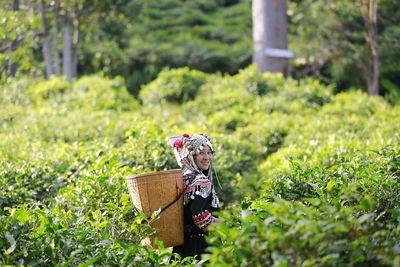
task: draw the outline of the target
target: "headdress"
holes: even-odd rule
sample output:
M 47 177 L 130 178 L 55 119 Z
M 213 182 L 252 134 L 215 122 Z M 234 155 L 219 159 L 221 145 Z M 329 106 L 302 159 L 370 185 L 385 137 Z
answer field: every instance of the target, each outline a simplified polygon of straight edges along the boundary
M 190 136 L 189 134 L 183 134 L 180 136 L 176 136 L 168 138 L 174 152 L 177 161 L 180 166 L 184 168 L 184 178 L 188 173 L 187 177 L 191 177 L 184 181 L 187 187 L 184 197 L 184 204 L 186 205 L 190 199 L 193 199 L 195 195 L 199 195 L 206 199 L 212 192 L 212 201 L 211 205 L 214 207 L 219 207 L 219 201 L 213 186 L 213 174 L 211 164 L 207 174 L 203 173 L 196 164 L 193 157 L 198 154 L 203 150 L 205 146 L 209 147 L 212 153 L 214 153 L 214 148 L 209 137 L 203 133 Z
M 194 155 L 199 154 L 207 145 L 214 154 L 214 148 L 208 135 L 203 133 L 191 135 L 185 133 L 180 136 L 169 137 L 169 140 L 171 144 L 177 161 L 180 166 L 197 172 L 201 172 L 197 166 L 194 161 Z

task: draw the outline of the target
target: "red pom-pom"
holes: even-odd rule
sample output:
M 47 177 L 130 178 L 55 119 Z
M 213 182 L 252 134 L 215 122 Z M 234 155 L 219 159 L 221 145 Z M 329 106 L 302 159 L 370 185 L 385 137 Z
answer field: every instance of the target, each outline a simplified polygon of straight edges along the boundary
M 173 146 L 178 148 L 182 148 L 183 146 L 182 140 L 178 139 L 174 141 Z
M 189 134 L 185 133 L 181 135 L 184 137 L 189 138 L 190 137 Z
M 204 133 L 199 133 L 199 135 L 204 136 L 206 134 Z

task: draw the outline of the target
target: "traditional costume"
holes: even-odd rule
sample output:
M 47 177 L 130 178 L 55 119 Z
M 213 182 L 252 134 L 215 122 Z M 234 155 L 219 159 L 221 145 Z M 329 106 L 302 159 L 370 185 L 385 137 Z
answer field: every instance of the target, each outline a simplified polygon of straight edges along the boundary
M 214 188 L 211 164 L 208 170 L 202 171 L 196 164 L 194 160 L 194 156 L 202 151 L 206 145 L 209 147 L 212 153 L 214 153 L 214 149 L 209 137 L 205 134 L 201 134 L 189 136 L 188 134 L 183 134 L 182 137 L 177 139 L 172 143 L 175 155 L 179 165 L 183 168 L 183 175 L 185 188 L 184 197 L 184 244 L 173 248 L 173 252 L 177 253 L 184 257 L 197 255 L 199 259 L 207 246 L 204 237 L 208 232 L 208 228 L 216 218 L 214 212 L 219 210 L 219 201 Z

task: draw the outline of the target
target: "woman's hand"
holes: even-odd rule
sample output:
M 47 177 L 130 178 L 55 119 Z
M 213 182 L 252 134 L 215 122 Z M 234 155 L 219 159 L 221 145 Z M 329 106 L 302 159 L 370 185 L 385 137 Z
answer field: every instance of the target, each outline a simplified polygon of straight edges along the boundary
M 216 223 L 223 222 L 224 222 L 224 220 L 220 218 L 214 217 L 213 216 L 212 221 L 204 230 L 203 228 L 203 231 L 208 232 L 209 232 L 209 231 L 208 227 Z
M 224 220 L 220 218 L 214 217 L 213 222 L 216 223 L 220 222 L 224 222 Z

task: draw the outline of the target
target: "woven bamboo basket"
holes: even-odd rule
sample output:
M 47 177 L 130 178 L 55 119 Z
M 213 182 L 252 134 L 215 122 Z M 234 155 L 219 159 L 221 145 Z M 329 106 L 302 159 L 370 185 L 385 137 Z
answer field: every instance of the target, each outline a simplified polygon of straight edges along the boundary
M 183 189 L 183 179 L 182 170 L 179 169 L 134 175 L 130 175 L 126 177 L 129 192 L 131 201 L 134 207 L 140 211 L 144 212 L 146 216 L 151 216 L 153 212 L 167 205 L 176 199 Z M 158 219 L 151 223 L 151 227 L 157 229 L 156 233 L 142 241 L 142 245 L 148 246 L 156 248 L 154 243 L 155 237 L 163 241 L 165 247 L 170 247 L 184 244 L 183 200 L 183 196 L 180 199 L 162 213 Z

